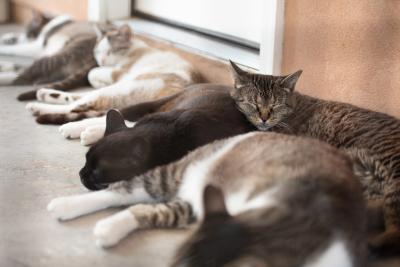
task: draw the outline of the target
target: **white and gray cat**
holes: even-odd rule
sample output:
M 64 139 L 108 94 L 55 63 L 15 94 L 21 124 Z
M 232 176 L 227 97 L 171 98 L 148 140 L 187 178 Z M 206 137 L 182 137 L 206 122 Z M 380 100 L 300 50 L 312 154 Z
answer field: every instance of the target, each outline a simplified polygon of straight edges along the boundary
M 187 85 L 200 82 L 201 78 L 190 63 L 174 53 L 160 50 L 148 46 L 145 42 L 134 36 L 129 26 L 125 25 L 113 32 L 109 32 L 97 45 L 94 52 L 96 60 L 100 67 L 90 70 L 88 78 L 92 86 L 100 89 L 85 93 L 67 93 L 47 88 L 39 90 L 36 98 L 47 103 L 30 103 L 25 107 L 35 115 L 38 115 L 37 121 L 41 123 L 54 124 L 61 124 L 66 122 L 80 120 L 101 115 L 110 108 L 122 108 L 139 103 L 158 99 L 182 91 Z M 105 127 L 105 117 L 88 120 L 83 123 L 65 125 L 59 129 L 66 138 L 79 138 L 87 126 L 97 127 L 103 135 Z
M 360 184 L 353 174 L 351 162 L 343 153 L 328 145 L 315 140 L 273 133 L 254 132 L 218 141 L 196 150 L 177 162 L 155 168 L 142 175 L 133 177 L 129 180 L 111 184 L 108 189 L 74 196 L 56 198 L 49 203 L 47 209 L 58 220 L 67 220 L 110 207 L 134 205 L 98 222 L 94 229 L 97 245 L 104 247 L 114 246 L 129 233 L 140 229 L 185 227 L 194 221 L 202 221 L 201 225 L 182 247 L 176 257 L 173 266 L 249 266 L 234 264 L 250 258 L 261 264 L 254 266 L 283 267 L 304 266 L 311 267 L 362 267 L 365 254 L 365 209 Z

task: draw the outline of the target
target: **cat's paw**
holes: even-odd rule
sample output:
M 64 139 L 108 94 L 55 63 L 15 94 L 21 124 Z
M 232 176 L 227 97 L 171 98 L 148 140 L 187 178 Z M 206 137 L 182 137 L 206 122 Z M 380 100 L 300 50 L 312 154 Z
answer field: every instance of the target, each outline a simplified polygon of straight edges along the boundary
M 26 104 L 25 108 L 29 111 L 35 116 L 41 115 L 40 114 L 40 110 L 41 112 L 40 106 L 38 106 L 38 103 L 30 103 Z
M 94 125 L 88 127 L 82 132 L 80 136 L 81 144 L 85 146 L 88 146 L 93 144 L 100 140 L 104 135 L 106 126 L 104 125 Z
M 138 228 L 138 223 L 136 219 L 132 213 L 128 210 L 125 210 L 103 220 L 98 221 L 95 226 L 93 232 L 96 239 L 96 245 L 103 248 L 110 247 L 116 245 L 119 241 L 125 237 L 131 232 Z
M 57 219 L 60 220 L 66 220 L 75 218 L 79 216 L 80 214 L 76 212 L 78 211 L 76 208 L 76 201 L 73 201 L 72 197 L 60 197 L 52 200 L 47 206 L 47 210 L 51 213 L 52 217 Z
M 70 103 L 74 101 L 74 99 L 71 94 L 67 93 L 61 91 L 48 88 L 42 88 L 37 91 L 36 96 L 37 100 L 48 103 L 55 104 L 66 104 Z
M 64 137 L 67 139 L 78 139 L 83 131 L 85 130 L 85 126 L 80 124 L 79 122 L 72 122 L 61 125 L 59 128 L 59 131 L 63 137 Z
M 98 67 L 91 70 L 88 75 L 88 79 L 91 85 L 95 88 L 100 88 L 105 87 L 114 83 L 112 76 L 113 70 L 112 68 L 106 67 Z

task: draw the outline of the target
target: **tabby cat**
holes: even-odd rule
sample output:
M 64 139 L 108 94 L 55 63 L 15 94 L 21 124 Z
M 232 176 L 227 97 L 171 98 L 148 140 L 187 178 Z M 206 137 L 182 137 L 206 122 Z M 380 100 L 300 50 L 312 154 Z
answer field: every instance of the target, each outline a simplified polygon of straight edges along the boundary
M 131 28 L 126 24 L 113 31 L 107 32 L 105 36 L 95 47 L 95 58 L 100 67 L 92 69 L 89 73 L 88 79 L 92 86 L 100 89 L 86 93 L 75 94 L 46 89 L 39 90 L 37 96 L 38 100 L 58 104 L 38 103 L 29 103 L 27 107 L 34 115 L 38 115 L 37 122 L 49 124 L 60 124 L 85 118 L 102 115 L 107 110 L 111 108 L 123 108 L 130 105 L 146 101 L 158 99 L 179 92 L 187 85 L 201 80 L 192 65 L 174 53 L 163 51 L 150 47 L 143 41 L 134 37 Z
M 43 57 L 34 61 L 34 63 L 21 72 L 12 83 L 14 85 L 40 85 L 65 91 L 73 89 L 81 86 L 90 85 L 87 78 L 89 71 L 97 66 L 97 64 L 93 54 L 93 50 L 96 43 L 96 37 L 92 34 L 90 35 L 75 39 L 70 42 L 59 52 L 54 55 Z M 19 100 L 29 100 L 36 98 L 37 89 L 20 94 L 18 97 Z
M 231 61 L 235 80 L 235 85 L 231 94 L 236 103 L 239 110 L 245 114 L 249 121 L 261 131 L 275 131 L 316 138 L 346 151 L 354 160 L 357 164 L 356 170 L 360 177 L 364 188 L 364 193 L 371 206 L 381 205 L 385 223 L 385 231 L 376 236 L 369 241 L 371 250 L 380 254 L 400 253 L 400 120 L 385 114 L 364 109 L 348 104 L 322 100 L 301 94 L 294 91 L 295 85 L 301 74 L 301 70 L 286 76 L 273 76 L 249 73 L 241 69 Z
M 243 114 L 236 110 L 234 103 L 229 94 L 229 87 L 210 84 L 190 86 L 178 94 L 155 101 L 138 104 L 121 110 L 123 117 L 116 111 L 112 110 L 107 114 L 107 129 L 101 133 L 106 136 L 88 150 L 85 165 L 80 172 L 81 181 L 88 189 L 95 190 L 105 188 L 109 183 L 127 179 L 135 175 L 139 175 L 156 166 L 169 163 L 182 157 L 192 150 L 200 146 L 216 140 L 252 131 L 257 129 L 248 122 Z M 124 118 L 135 123 L 133 128 L 125 127 Z
M 113 206 L 134 205 L 125 210 L 98 222 L 94 229 L 97 244 L 104 247 L 114 246 L 129 233 L 138 229 L 184 227 L 195 221 L 202 221 L 202 225 L 181 249 L 173 266 L 205 267 L 210 266 L 232 266 L 251 257 L 269 267 L 316 266 L 321 267 L 363 267 L 365 242 L 364 237 L 364 227 L 365 212 L 360 184 L 353 174 L 350 160 L 333 147 L 315 140 L 273 133 L 254 132 L 215 142 L 198 149 L 177 162 L 155 168 L 142 175 L 134 176 L 129 180 L 112 184 L 108 189 L 81 195 L 57 198 L 51 201 L 47 208 L 56 219 L 66 220 Z

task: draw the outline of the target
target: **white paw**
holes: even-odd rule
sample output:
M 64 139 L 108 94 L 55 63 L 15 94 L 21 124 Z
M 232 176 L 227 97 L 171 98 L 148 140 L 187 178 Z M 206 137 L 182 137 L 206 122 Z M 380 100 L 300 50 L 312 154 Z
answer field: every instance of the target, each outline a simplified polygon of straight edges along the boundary
M 47 88 L 42 88 L 37 91 L 36 96 L 38 100 L 43 102 L 55 104 L 68 104 L 74 101 L 74 99 L 71 94 L 63 92 L 58 90 Z
M 115 245 L 132 231 L 138 228 L 138 223 L 136 219 L 129 210 L 125 210 L 108 218 L 98 221 L 96 224 L 93 232 L 96 239 L 96 244 L 100 247 L 110 247 Z
M 47 206 L 47 210 L 51 213 L 52 217 L 53 217 L 60 220 L 65 220 L 72 219 L 79 216 L 78 209 L 76 209 L 79 204 L 74 201 L 73 197 L 60 197 L 52 200 Z
M 81 144 L 86 146 L 91 145 L 95 143 L 101 139 L 104 135 L 106 126 L 104 125 L 95 125 L 87 127 L 80 135 L 81 143 Z
M 88 75 L 88 79 L 91 85 L 95 88 L 100 88 L 105 87 L 112 84 L 113 83 L 112 74 L 113 71 L 112 68 L 106 67 L 99 67 L 91 70 Z
M 38 103 L 30 103 L 26 104 L 25 108 L 29 111 L 34 115 L 37 116 L 35 115 L 40 115 L 41 111 L 39 105 L 38 107 Z
M 78 122 L 72 122 L 61 125 L 59 128 L 59 131 L 63 137 L 67 138 L 68 139 L 78 139 L 83 131 L 84 131 L 86 126 L 81 124 Z

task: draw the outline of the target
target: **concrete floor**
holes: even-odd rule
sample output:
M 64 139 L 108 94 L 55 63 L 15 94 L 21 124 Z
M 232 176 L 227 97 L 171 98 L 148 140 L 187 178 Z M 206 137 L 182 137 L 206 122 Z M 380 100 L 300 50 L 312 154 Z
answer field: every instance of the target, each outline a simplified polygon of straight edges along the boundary
M 114 248 L 105 250 L 95 246 L 92 231 L 95 222 L 117 211 L 112 209 L 87 216 L 68 222 L 61 223 L 50 217 L 46 210 L 47 203 L 55 197 L 86 192 L 79 180 L 78 173 L 84 162 L 84 153 L 88 150 L 76 141 L 65 140 L 57 131 L 57 127 L 51 126 L 43 126 L 36 124 L 33 118 L 24 108 L 25 103 L 16 102 L 16 96 L 29 88 L 26 87 L 0 87 L 0 245 L 0 267 L 15 267 L 38 266 L 42 267 L 85 266 L 107 267 L 117 266 L 152 267 L 167 266 L 170 259 L 176 247 L 187 236 L 187 231 L 177 230 L 158 230 L 140 231 L 131 235 Z M 391 259 L 375 263 L 370 267 L 400 267 L 400 259 Z M 0 56 L 0 60 L 7 59 Z

